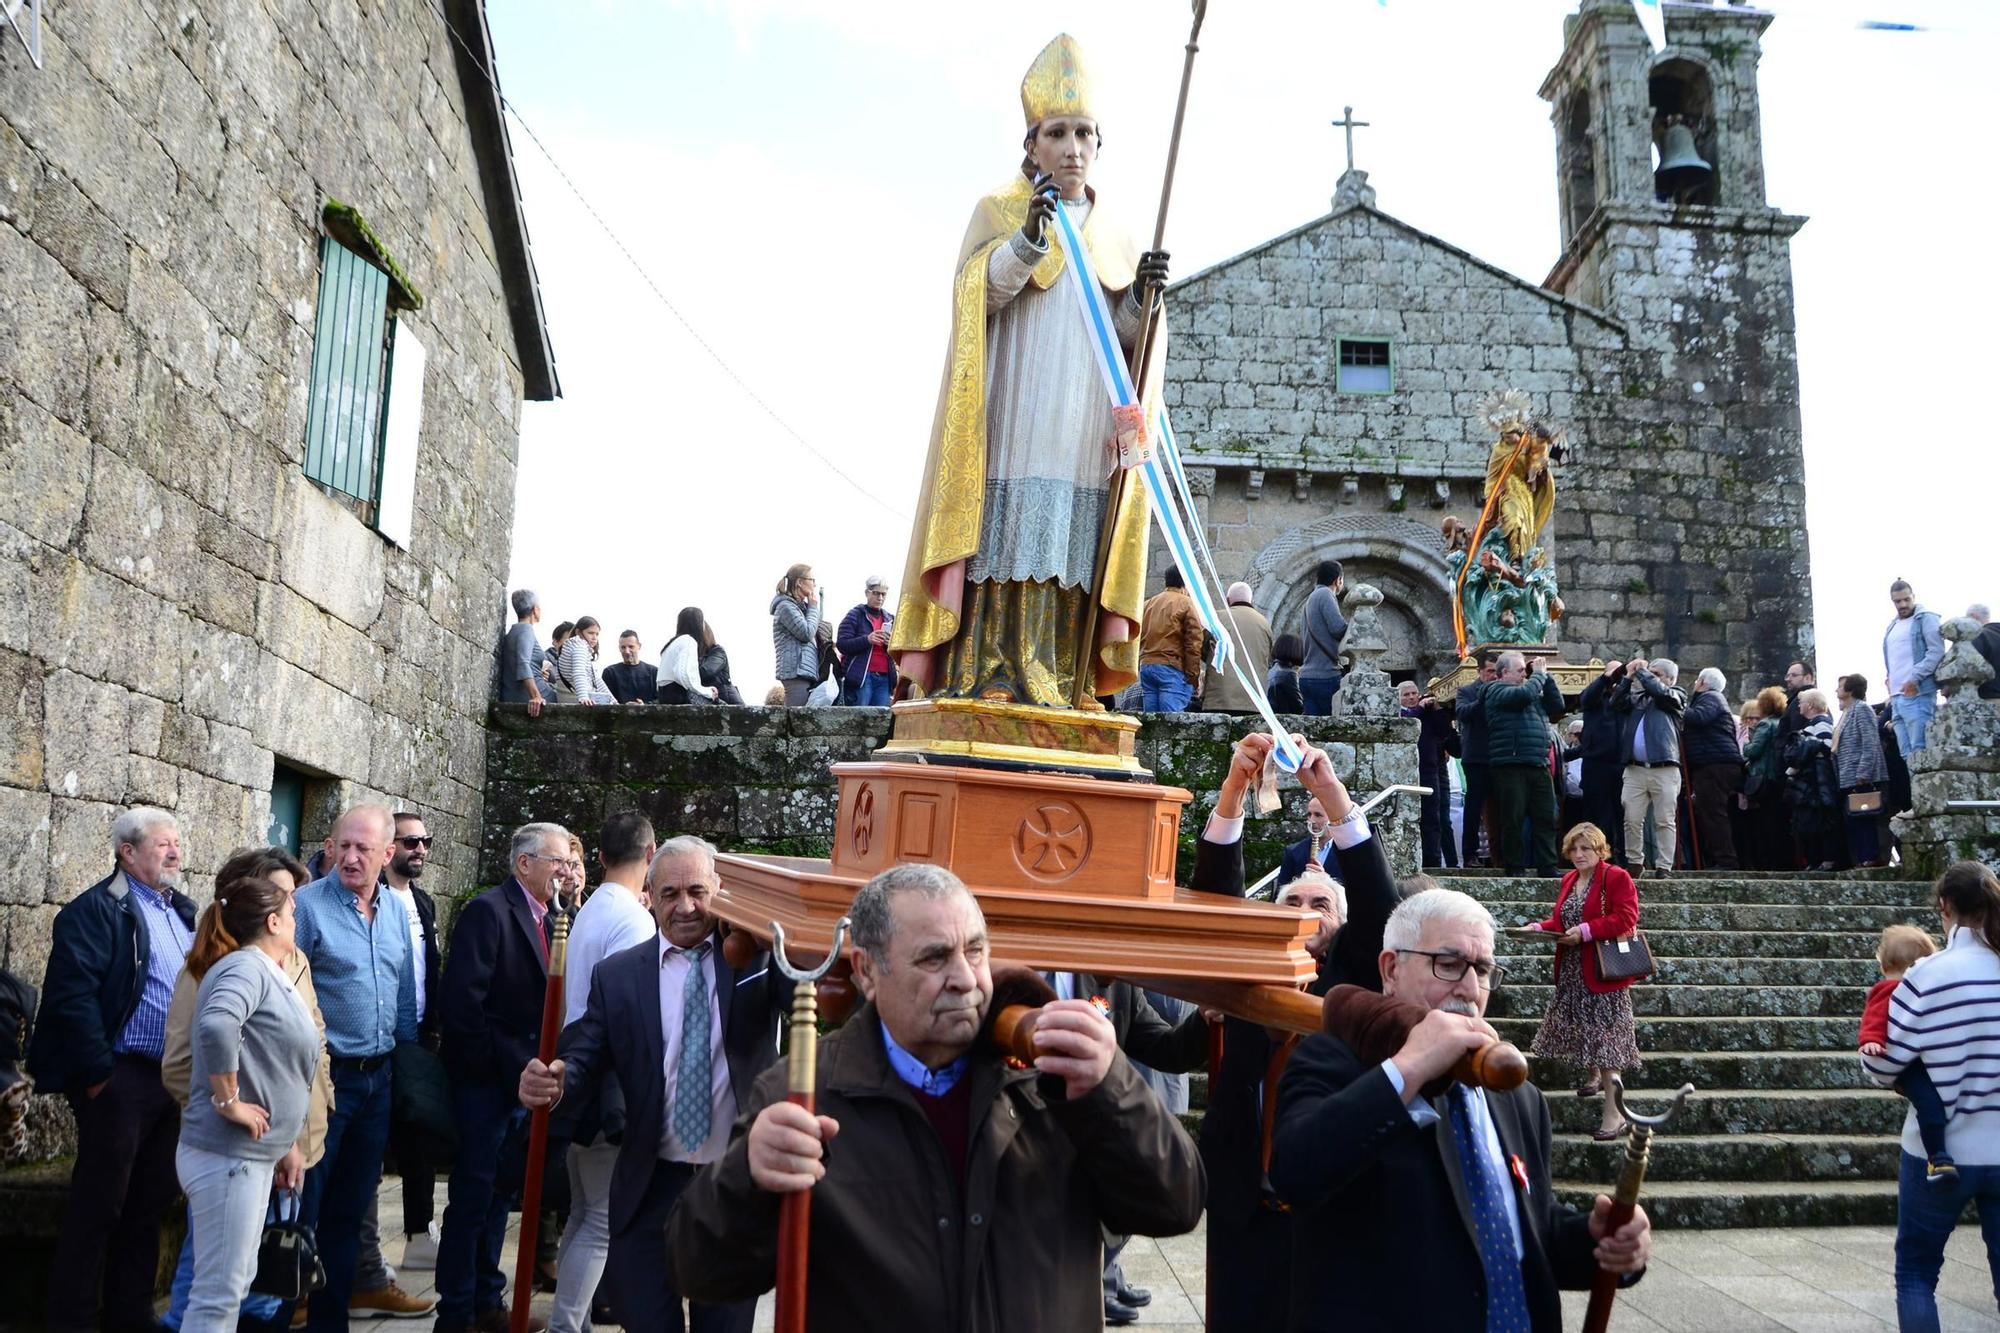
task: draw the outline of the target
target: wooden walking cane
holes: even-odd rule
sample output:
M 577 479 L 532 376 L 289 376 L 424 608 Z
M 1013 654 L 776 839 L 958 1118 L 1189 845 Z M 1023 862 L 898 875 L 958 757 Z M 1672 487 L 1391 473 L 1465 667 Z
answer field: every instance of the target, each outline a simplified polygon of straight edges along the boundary
M 535 1257 L 551 1105 L 532 1109 L 523 1181 L 515 1279 L 509 1323 L 510 1333 L 527 1333 L 534 1282 Z M 537 1058 L 546 1066 L 554 1060 L 565 1013 L 564 978 L 569 919 L 558 892 L 550 904 L 552 936 L 548 948 L 548 969 Z
M 1114 467 L 1107 494 L 1106 509 L 1099 535 L 1092 582 L 1075 656 L 1076 678 L 1072 702 L 1078 708 L 1089 707 L 1094 694 L 1097 635 L 1103 589 L 1116 531 L 1125 477 L 1124 471 Z M 1205 16 L 1208 0 L 1193 0 L 1193 18 L 1187 44 L 1152 246 L 1154 252 L 1162 248 L 1194 60 L 1198 50 L 1198 38 Z M 1153 341 L 1152 334 L 1162 308 L 1162 294 L 1150 292 L 1131 360 L 1134 398 L 1143 416 L 1146 378 Z
M 771 924 L 773 965 L 796 984 L 790 1020 L 787 1088 L 788 1100 L 813 1114 L 816 1105 L 817 983 L 839 960 L 843 936 L 852 922 L 844 915 L 834 926 L 829 951 L 818 967 L 808 971 L 796 970 L 787 959 L 783 926 L 774 920 Z M 788 1192 L 781 1202 L 778 1234 L 775 1333 L 804 1333 L 806 1325 L 808 1253 L 811 1191 Z
M 1675 1117 L 1695 1089 L 1692 1083 L 1682 1085 L 1665 1111 L 1650 1116 L 1635 1113 L 1626 1102 L 1623 1080 L 1614 1073 L 1605 1092 L 1622 1118 L 1630 1123 L 1623 1166 L 1606 1219 L 1607 1235 L 1631 1220 L 1649 1163 L 1650 1138 L 1655 1129 L 1663 1128 Z M 1605 1333 L 1622 1275 L 1599 1268 L 1593 1279 L 1590 1299 L 1583 1327 L 1584 1333 Z

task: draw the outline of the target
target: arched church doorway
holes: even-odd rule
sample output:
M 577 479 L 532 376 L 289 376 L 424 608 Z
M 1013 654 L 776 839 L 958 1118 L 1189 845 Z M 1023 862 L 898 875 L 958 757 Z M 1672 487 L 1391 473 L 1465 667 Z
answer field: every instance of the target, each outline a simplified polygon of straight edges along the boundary
M 1314 587 L 1315 570 L 1322 559 L 1340 560 L 1347 585 L 1371 584 L 1384 594 L 1377 621 L 1389 648 L 1378 664 L 1395 679 L 1415 677 L 1421 684 L 1450 670 L 1457 660 L 1451 617 L 1451 599 L 1439 533 L 1422 523 L 1395 515 L 1335 515 L 1290 529 L 1266 546 L 1251 563 L 1255 603 L 1270 619 L 1275 633 L 1302 633 L 1304 605 Z

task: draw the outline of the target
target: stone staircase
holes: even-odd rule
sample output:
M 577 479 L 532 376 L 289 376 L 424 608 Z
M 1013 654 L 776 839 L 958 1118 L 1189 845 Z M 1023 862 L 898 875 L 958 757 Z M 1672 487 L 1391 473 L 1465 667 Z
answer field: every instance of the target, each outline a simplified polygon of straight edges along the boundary
M 1653 978 L 1632 990 L 1643 1070 L 1627 1082 L 1640 1109 L 1652 1109 L 1684 1081 L 1698 1088 L 1679 1119 L 1653 1141 L 1644 1205 L 1663 1229 L 1894 1224 L 1902 1100 L 1864 1080 L 1855 1055 L 1859 1017 L 1868 987 L 1879 977 L 1873 954 L 1881 927 L 1906 920 L 1937 931 L 1930 884 L 1863 872 L 1850 876 L 1786 877 L 1746 874 L 1720 878 L 1686 875 L 1640 882 L 1641 920 L 1659 966 Z M 1555 1130 L 1552 1169 L 1563 1197 L 1580 1205 L 1615 1182 L 1624 1145 L 1593 1142 L 1600 1106 L 1572 1095 L 1581 1073 L 1555 1065 L 1537 1065 L 1533 1078 L 1549 1097 Z M 1509 974 L 1488 1015 L 1502 1035 L 1527 1050 L 1552 998 L 1552 945 L 1501 937 L 1498 948 Z M 1550 881 L 1474 873 L 1436 877 L 1485 901 L 1502 927 L 1543 919 L 1554 897 Z

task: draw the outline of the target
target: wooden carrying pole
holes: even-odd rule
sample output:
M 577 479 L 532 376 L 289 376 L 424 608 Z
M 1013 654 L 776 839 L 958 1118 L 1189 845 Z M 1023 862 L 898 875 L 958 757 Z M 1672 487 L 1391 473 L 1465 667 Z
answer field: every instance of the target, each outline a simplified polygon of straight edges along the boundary
M 830 950 L 815 970 L 797 971 L 787 959 L 782 924 L 771 922 L 773 966 L 795 983 L 789 1030 L 787 1100 L 813 1114 L 816 1108 L 817 982 L 839 961 L 842 938 L 851 922 L 844 916 L 835 926 Z M 806 1326 L 811 1191 L 805 1190 L 784 1194 L 780 1207 L 776 1272 L 775 1333 L 804 1333 Z
M 1090 587 L 1075 655 L 1076 680 L 1071 702 L 1079 708 L 1089 707 L 1095 691 L 1097 637 L 1103 589 L 1116 531 L 1126 477 L 1123 469 L 1112 468 Z M 1193 0 L 1193 17 L 1187 45 L 1152 245 L 1154 252 L 1162 248 L 1198 38 L 1205 16 L 1208 0 Z M 1131 360 L 1134 399 L 1143 413 L 1152 336 L 1161 308 L 1161 294 L 1150 292 Z
M 1651 1134 L 1671 1121 L 1694 1090 L 1693 1084 L 1683 1084 L 1664 1113 L 1648 1116 L 1637 1115 L 1625 1102 L 1622 1079 L 1614 1074 L 1606 1091 L 1621 1116 L 1632 1125 L 1626 1141 L 1626 1155 L 1606 1219 L 1605 1234 L 1611 1234 L 1631 1220 L 1648 1167 Z M 1600 1268 L 1595 1272 L 1583 1328 L 1584 1333 L 1606 1333 L 1621 1278 L 1619 1274 Z
M 538 1229 L 551 1106 L 532 1109 L 523 1180 L 516 1269 L 509 1323 L 510 1333 L 527 1333 L 533 1292 Z M 558 896 L 552 906 L 552 936 L 549 946 L 547 981 L 537 1057 L 545 1066 L 554 1061 L 565 1012 L 564 979 L 569 921 Z

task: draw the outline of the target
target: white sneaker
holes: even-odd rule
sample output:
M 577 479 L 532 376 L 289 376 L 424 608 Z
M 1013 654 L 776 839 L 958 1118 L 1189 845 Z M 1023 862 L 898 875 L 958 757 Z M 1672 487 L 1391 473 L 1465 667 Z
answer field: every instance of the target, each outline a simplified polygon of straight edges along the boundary
M 401 1266 L 406 1269 L 432 1271 L 436 1269 L 439 1238 L 439 1224 L 434 1220 L 425 1232 L 408 1236 Z

